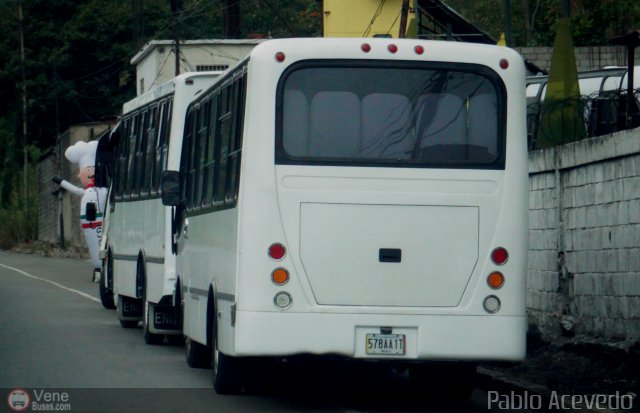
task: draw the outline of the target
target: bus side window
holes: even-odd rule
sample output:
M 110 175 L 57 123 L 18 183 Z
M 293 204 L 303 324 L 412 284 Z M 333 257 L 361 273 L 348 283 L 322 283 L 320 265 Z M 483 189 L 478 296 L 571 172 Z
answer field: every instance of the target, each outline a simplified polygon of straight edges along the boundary
M 230 149 L 231 137 L 233 130 L 233 125 L 232 120 L 233 114 L 229 102 L 230 98 L 231 84 L 227 84 L 222 88 L 220 99 L 220 115 L 219 119 L 220 137 L 220 152 L 219 161 L 216 170 L 216 187 L 213 201 L 217 204 L 223 204 L 225 199 L 227 179 L 227 167 Z
M 144 191 L 144 184 L 147 180 L 145 174 L 146 153 L 149 130 L 149 111 L 144 110 L 140 117 L 140 126 L 138 132 L 135 164 L 136 172 L 135 186 L 133 190 L 135 195 L 138 197 L 148 195 L 148 190 Z
M 309 155 L 309 105 L 308 100 L 303 92 L 293 89 L 285 91 L 284 95 L 283 114 L 283 144 L 285 152 L 290 156 L 299 157 L 304 157 Z
M 315 95 L 311 101 L 310 114 L 310 153 L 317 157 L 325 157 L 330 158 L 335 157 L 348 158 L 354 156 L 361 145 L 361 124 L 360 117 L 361 111 L 359 99 L 355 93 L 340 91 L 323 91 Z
M 236 200 L 238 185 L 241 150 L 242 128 L 240 119 L 243 115 L 244 111 L 244 107 L 243 103 L 244 95 L 243 87 L 244 83 L 242 77 L 239 77 L 234 80 L 232 87 L 232 96 L 230 104 L 230 109 L 233 113 L 232 118 L 232 123 L 230 140 L 229 145 L 229 158 L 227 166 L 227 178 L 225 202 L 232 205 Z
M 172 106 L 172 99 L 170 98 L 161 104 L 162 108 L 159 123 L 160 123 L 158 135 L 158 140 L 156 150 L 154 172 L 153 176 L 154 180 L 153 187 L 160 193 L 160 177 L 162 173 L 166 168 L 168 150 L 171 124 Z
M 187 207 L 189 210 L 197 206 L 194 204 L 195 196 L 195 189 L 197 173 L 196 169 L 197 165 L 196 161 L 197 155 L 196 151 L 197 149 L 197 119 L 200 108 L 196 105 L 191 112 L 189 121 L 187 126 L 188 130 L 185 134 L 189 138 L 187 139 L 188 145 L 188 150 L 186 170 L 187 181 L 186 182 L 186 193 Z
M 131 119 L 128 139 L 129 141 L 128 145 L 127 164 L 127 177 L 125 184 L 124 194 L 125 198 L 130 199 L 135 190 L 136 174 L 135 166 L 136 162 L 137 139 L 138 137 L 140 126 L 140 118 L 139 114 L 135 114 Z
M 120 139 L 118 153 L 118 159 L 116 175 L 117 187 L 116 195 L 121 199 L 124 197 L 127 192 L 127 182 L 129 175 L 128 164 L 129 154 L 130 136 L 132 124 L 132 119 L 129 117 L 123 120 L 123 128 Z
M 149 114 L 149 124 L 147 138 L 147 144 L 145 150 L 145 168 L 144 191 L 153 197 L 157 191 L 153 187 L 153 179 L 155 159 L 155 150 L 157 143 L 159 124 L 158 126 L 159 118 L 159 106 L 156 104 L 150 108 Z
M 362 145 L 359 152 L 361 157 L 384 159 L 410 159 L 415 139 L 412 133 L 412 109 L 408 98 L 402 94 L 375 93 L 365 96 L 362 102 Z
M 218 106 L 219 95 L 214 94 L 211 99 L 209 118 L 209 124 L 207 137 L 206 156 L 205 170 L 206 192 L 204 195 L 204 206 L 211 206 L 213 202 L 214 193 L 216 186 L 216 181 L 217 177 L 215 173 L 216 171 L 219 155 L 219 140 L 217 139 L 218 133 Z
M 197 144 L 196 153 L 197 157 L 196 161 L 197 171 L 197 176 L 195 192 L 194 206 L 199 207 L 203 205 L 205 189 L 205 178 L 206 150 L 209 121 L 208 117 L 210 112 L 211 101 L 207 100 L 200 104 L 200 110 L 198 111 L 197 130 Z
M 185 122 L 184 137 L 183 137 L 180 167 L 181 187 L 181 199 L 182 207 L 185 207 L 189 204 L 188 201 L 190 195 L 188 189 L 190 181 L 189 174 L 191 159 L 191 144 L 193 125 L 193 113 L 194 109 L 190 108 L 187 113 Z

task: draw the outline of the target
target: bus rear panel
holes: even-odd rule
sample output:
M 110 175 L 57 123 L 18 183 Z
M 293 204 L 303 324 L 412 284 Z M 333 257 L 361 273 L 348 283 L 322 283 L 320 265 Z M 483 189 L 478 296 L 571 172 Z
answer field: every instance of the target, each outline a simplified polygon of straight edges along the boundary
M 217 276 L 220 351 L 235 356 L 315 354 L 379 360 L 519 360 L 525 356 L 525 285 L 527 265 L 527 175 L 524 68 L 520 55 L 506 48 L 458 43 L 378 39 L 301 39 L 264 42 L 253 51 L 249 63 L 237 213 L 224 212 L 237 226 L 237 238 L 227 250 L 234 258 L 235 277 Z

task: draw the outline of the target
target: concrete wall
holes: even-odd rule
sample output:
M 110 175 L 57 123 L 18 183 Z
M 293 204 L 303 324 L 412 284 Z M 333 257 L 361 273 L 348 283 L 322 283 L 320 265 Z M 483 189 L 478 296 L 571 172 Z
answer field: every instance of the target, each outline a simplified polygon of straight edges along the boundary
M 551 341 L 565 336 L 587 342 L 606 343 L 629 347 L 640 340 L 640 128 L 568 144 L 560 147 L 531 152 L 529 156 L 530 185 L 530 244 L 527 304 L 531 323 L 537 326 L 545 337 Z
M 625 48 L 621 46 L 593 46 L 591 47 L 576 47 L 575 51 L 577 70 L 582 71 L 601 69 L 607 66 L 627 66 L 627 52 Z M 517 47 L 513 48 L 520 53 L 524 58 L 529 60 L 541 68 L 549 70 L 553 47 Z
M 37 169 L 38 179 L 38 183 L 40 190 L 40 194 L 38 198 L 38 240 L 54 243 L 59 242 L 59 222 L 57 219 L 59 212 L 57 196 L 51 193 L 54 189 L 50 188 L 49 185 L 43 185 L 43 183 L 50 182 L 53 177 L 59 175 L 58 168 L 58 164 L 55 154 L 51 153 L 38 163 Z

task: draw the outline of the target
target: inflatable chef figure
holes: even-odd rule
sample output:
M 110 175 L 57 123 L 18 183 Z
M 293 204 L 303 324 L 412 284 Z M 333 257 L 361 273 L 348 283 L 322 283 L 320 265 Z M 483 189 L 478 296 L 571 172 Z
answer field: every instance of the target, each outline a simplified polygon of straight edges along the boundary
M 76 186 L 58 177 L 51 179 L 69 192 L 81 197 L 80 222 L 81 226 L 93 264 L 93 282 L 99 282 L 101 263 L 99 257 L 99 249 L 102 232 L 102 221 L 107 195 L 107 188 L 96 188 L 94 184 L 96 148 L 99 142 L 95 141 L 88 142 L 80 141 L 65 150 L 65 157 L 72 163 L 77 163 L 79 168 L 77 176 L 84 189 Z

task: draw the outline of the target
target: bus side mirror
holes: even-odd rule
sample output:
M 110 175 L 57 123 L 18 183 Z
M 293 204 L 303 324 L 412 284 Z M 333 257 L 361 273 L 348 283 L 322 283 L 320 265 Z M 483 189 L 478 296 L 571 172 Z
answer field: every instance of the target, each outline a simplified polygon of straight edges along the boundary
M 178 206 L 180 203 L 180 197 L 181 193 L 180 188 L 180 175 L 178 171 L 165 170 L 162 174 L 161 179 L 162 203 L 166 206 Z

